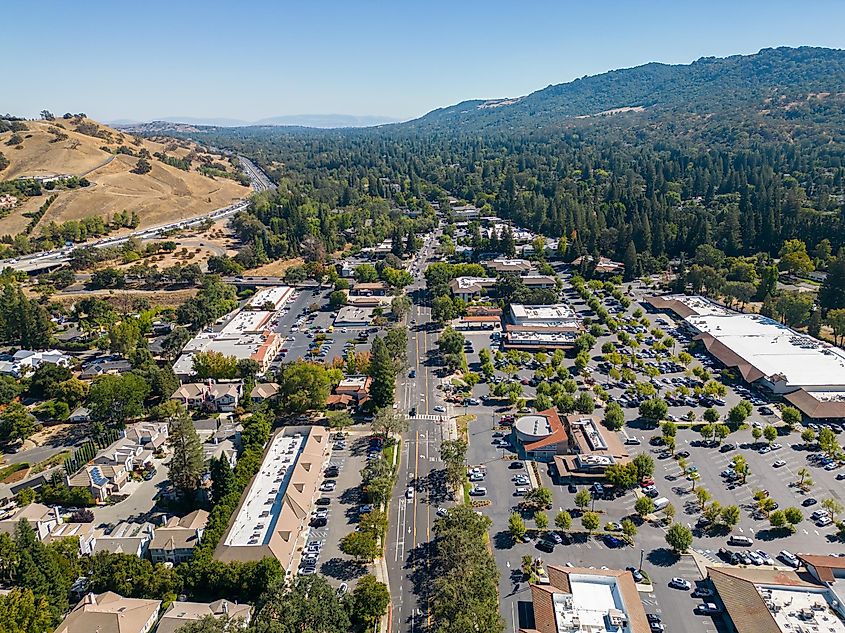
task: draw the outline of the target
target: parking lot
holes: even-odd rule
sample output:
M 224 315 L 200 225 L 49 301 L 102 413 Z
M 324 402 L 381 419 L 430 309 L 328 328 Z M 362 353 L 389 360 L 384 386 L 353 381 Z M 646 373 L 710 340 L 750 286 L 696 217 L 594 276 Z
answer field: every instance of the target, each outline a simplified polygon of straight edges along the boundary
M 329 363 L 336 357 L 345 358 L 347 346 L 353 343 L 356 352 L 369 351 L 373 334 L 369 328 L 355 327 L 333 327 L 335 312 L 328 309 L 327 299 L 331 291 L 324 289 L 303 289 L 297 298 L 288 303 L 280 315 L 276 331 L 286 337 L 283 349 L 272 365 L 277 368 L 282 362 L 290 362 L 300 359 L 311 359 Z M 321 333 L 325 337 L 318 346 L 316 336 Z M 358 337 L 363 331 L 367 334 L 367 340 Z M 318 305 L 319 309 L 311 312 L 312 303 Z
M 608 400 L 622 403 L 626 422 L 625 433 L 641 441 L 630 452 L 651 454 L 655 463 L 654 479 L 659 495 L 668 498 L 675 510 L 675 520 L 693 529 L 693 549 L 703 564 L 719 562 L 717 551 L 728 546 L 729 533 L 754 538 L 753 548 L 765 550 L 774 558 L 783 548 L 792 552 L 826 552 L 834 538 L 834 526 L 820 527 L 809 520 L 810 513 L 819 507 L 822 499 L 830 497 L 842 502 L 837 472 L 809 464 L 799 431 L 787 435 L 785 427 L 772 445 L 780 448 L 761 450 L 767 441 L 752 438 L 752 426 L 779 425 L 776 408 L 766 395 L 728 381 L 726 394 L 709 397 L 694 392 L 706 382 L 692 375 L 692 369 L 702 368 L 718 379 L 719 365 L 701 352 L 685 367 L 666 362 L 650 349 L 651 329 L 658 325 L 677 342 L 664 356 L 681 353 L 688 341 L 671 316 L 645 313 L 651 323 L 623 324 L 622 331 L 642 340 L 633 353 L 641 364 L 632 367 L 637 383 L 650 383 L 658 395 L 670 401 L 667 418 L 678 423 L 675 452 L 685 456 L 687 468 L 697 471 L 694 483 L 671 454 L 653 441 L 661 435 L 661 429 L 639 417 L 639 399 L 631 395 L 631 381 L 610 378 L 607 367 L 601 367 L 602 345 L 619 341 L 616 334 L 598 335 L 591 352 L 592 379 L 609 393 Z M 577 538 L 570 544 L 557 545 L 550 554 L 536 548 L 536 537 L 526 543 L 514 543 L 507 524 L 522 498 L 515 495 L 514 474 L 527 471 L 513 468 L 514 448 L 497 446 L 510 428 L 497 426 L 503 412 L 516 413 L 505 400 L 487 400 L 491 386 L 482 382 L 471 389 L 471 400 L 458 400 L 449 405 L 450 416 L 470 414 L 468 466 L 483 469 L 485 494 L 474 499 L 488 500 L 479 510 L 492 520 L 491 536 L 496 562 L 501 571 L 501 608 L 508 632 L 519 630 L 519 614 L 529 608 L 530 593 L 520 570 L 522 555 L 538 557 L 551 564 L 616 568 L 641 567 L 654 581 L 651 591 L 640 593 L 647 613 L 661 614 L 667 629 L 713 633 L 724 628 L 720 618 L 694 614 L 694 608 L 701 600 L 668 585 L 673 576 L 696 582 L 701 580 L 700 568 L 689 554 L 677 558 L 665 543 L 665 525 L 645 523 L 639 526 L 634 545 L 610 549 L 599 537 Z M 753 403 L 753 412 L 742 427 L 723 441 L 734 448 L 705 444 L 698 431 L 683 427 L 686 420 L 701 424 L 704 411 L 712 406 L 723 420 L 731 408 L 745 398 Z M 693 488 L 704 487 L 719 505 L 740 507 L 740 521 L 731 531 L 724 529 L 712 533 L 695 528 L 701 512 Z M 800 506 L 805 516 L 794 534 L 772 529 L 767 518 L 757 509 L 753 493 L 764 489 L 781 507 Z M 547 464 L 539 464 L 540 484 L 552 490 L 553 503 L 547 514 L 551 523 L 560 509 L 573 513 L 573 530 L 581 530 L 573 494 L 566 485 L 554 485 Z M 518 381 L 529 406 L 536 391 L 534 374 L 539 362 L 524 357 L 514 367 L 508 367 L 508 376 L 501 369 L 512 362 L 497 364 L 496 380 Z M 635 515 L 636 495 L 630 492 L 611 501 L 595 500 L 594 509 L 600 513 L 601 525 Z M 472 345 L 465 348 L 471 371 L 479 371 L 479 353 L 484 347 L 495 353 L 499 342 L 487 332 L 461 332 Z M 721 474 L 738 453 L 746 459 L 750 472 L 744 485 L 728 482 Z M 582 319 L 593 314 L 574 290 L 565 294 Z M 634 302 L 626 310 L 611 301 L 607 306 L 632 323 L 634 311 L 643 307 Z M 813 485 L 805 495 L 796 485 L 803 467 L 808 468 Z M 564 360 L 580 390 L 592 388 L 574 370 L 572 357 Z M 527 514 L 524 519 L 532 536 L 535 521 Z M 802 506 L 807 498 L 817 499 L 818 504 Z M 601 407 L 594 414 L 604 416 Z
M 347 431 L 344 448 L 334 448 L 327 469 L 337 467 L 338 475 L 327 479 L 337 482 L 334 491 L 320 491 L 320 501 L 315 505 L 312 517 L 320 510 L 325 511 L 326 526 L 317 525 L 310 527 L 306 542 L 321 541 L 321 547 L 316 565 L 319 572 L 329 578 L 334 587 L 346 582 L 350 590 L 354 587 L 354 581 L 368 572 L 367 566 L 356 561 L 340 551 L 339 544 L 342 538 L 355 529 L 360 516 L 362 507 L 361 472 L 367 461 L 367 436 L 361 431 Z

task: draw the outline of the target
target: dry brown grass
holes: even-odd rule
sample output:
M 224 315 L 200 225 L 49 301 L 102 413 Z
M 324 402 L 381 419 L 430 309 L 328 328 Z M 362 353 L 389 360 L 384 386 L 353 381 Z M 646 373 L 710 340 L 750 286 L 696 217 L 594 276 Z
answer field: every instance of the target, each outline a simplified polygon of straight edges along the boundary
M 70 292 L 56 293 L 50 297 L 51 301 L 59 303 L 66 307 L 70 307 L 77 301 L 84 298 L 93 296 L 109 302 L 114 308 L 121 312 L 132 312 L 134 300 L 142 298 L 146 299 L 150 305 L 156 305 L 164 307 L 178 307 L 188 299 L 197 294 L 197 289 L 167 290 L 155 290 L 149 291 L 133 289 L 129 290 L 81 290 L 77 292 Z
M 279 260 L 245 271 L 243 275 L 256 276 L 283 276 L 285 271 L 290 268 L 295 266 L 302 265 L 305 261 L 301 258 L 294 258 L 285 260 Z
M 138 212 L 143 227 L 202 214 L 224 206 L 249 194 L 249 189 L 229 179 L 211 179 L 195 171 L 186 172 L 151 159 L 152 170 L 148 174 L 139 175 L 131 173 L 138 159 L 127 155 L 118 155 L 105 165 L 111 154 L 99 148 L 103 145 L 115 150 L 121 143 L 137 151 L 143 146 L 152 154 L 165 150 L 166 144 L 143 139 L 140 145 L 133 145 L 131 136 L 100 125 L 101 129 L 110 130 L 112 142 L 76 132 L 69 121 L 59 121 L 68 138 L 52 144 L 49 121 L 27 121 L 29 130 L 20 134 L 24 137 L 21 150 L 2 146 L 11 133 L 0 134 L 0 143 L 11 165 L 1 174 L 4 180 L 24 176 L 63 174 L 79 175 L 91 169 L 97 168 L 85 177 L 93 184 L 86 188 L 58 191 L 58 197 L 41 222 L 60 222 L 95 215 L 103 217 L 125 210 Z M 44 201 L 44 196 L 28 200 L 0 222 L 0 234 L 15 234 L 24 229 L 29 220 L 21 214 L 36 210 Z M 185 143 L 170 155 L 182 157 L 194 149 L 193 145 Z

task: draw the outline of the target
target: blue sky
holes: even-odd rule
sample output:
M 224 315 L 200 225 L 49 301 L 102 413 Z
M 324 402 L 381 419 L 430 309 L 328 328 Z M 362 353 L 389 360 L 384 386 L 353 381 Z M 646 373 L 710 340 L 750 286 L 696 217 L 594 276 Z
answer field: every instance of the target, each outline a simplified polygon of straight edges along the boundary
M 411 118 L 466 99 L 516 96 L 581 76 L 649 62 L 688 63 L 700 57 L 752 53 L 764 47 L 809 45 L 845 48 L 845 3 L 840 0 L 795 0 L 617 1 L 588 2 L 513 0 L 340 1 L 330 0 L 206 2 L 148 0 L 140 3 L 43 0 L 37 3 L 8 1 L 3 8 L 4 33 L 0 41 L 0 54 L 18 80 L 6 79 L 0 98 L 0 111 L 33 116 L 44 107 L 56 112 L 83 111 L 100 120 L 145 119 L 164 116 L 225 117 L 249 120 L 278 115 L 336 113 Z

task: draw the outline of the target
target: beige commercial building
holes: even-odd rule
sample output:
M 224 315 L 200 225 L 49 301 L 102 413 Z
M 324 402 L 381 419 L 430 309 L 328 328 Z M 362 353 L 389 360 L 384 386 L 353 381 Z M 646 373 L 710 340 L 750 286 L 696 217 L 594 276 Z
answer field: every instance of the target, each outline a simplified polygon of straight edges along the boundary
M 293 569 L 298 543 L 305 535 L 330 452 L 328 430 L 316 427 L 288 427 L 277 432 L 268 443 L 259 472 L 254 476 L 243 495 L 239 506 L 231 518 L 227 529 L 215 551 L 214 558 L 225 562 L 259 560 L 267 556 L 274 556 L 287 571 Z
M 845 351 L 831 344 L 794 330 L 779 322 L 761 315 L 738 313 L 702 297 L 681 295 L 665 295 L 648 298 L 650 305 L 659 310 L 670 310 L 681 316 L 696 341 L 701 341 L 709 353 L 727 367 L 736 369 L 745 381 L 762 387 L 774 394 L 781 396 L 809 417 L 817 419 L 845 419 Z

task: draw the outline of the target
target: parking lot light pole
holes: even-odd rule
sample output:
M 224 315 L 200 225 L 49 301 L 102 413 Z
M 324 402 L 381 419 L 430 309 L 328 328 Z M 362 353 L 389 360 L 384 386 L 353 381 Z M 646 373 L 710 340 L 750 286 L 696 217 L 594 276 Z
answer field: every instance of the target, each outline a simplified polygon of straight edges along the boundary
M 641 573 L 642 569 L 644 556 L 644 549 L 641 549 L 641 554 L 639 568 L 638 572 L 639 570 Z

